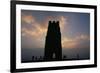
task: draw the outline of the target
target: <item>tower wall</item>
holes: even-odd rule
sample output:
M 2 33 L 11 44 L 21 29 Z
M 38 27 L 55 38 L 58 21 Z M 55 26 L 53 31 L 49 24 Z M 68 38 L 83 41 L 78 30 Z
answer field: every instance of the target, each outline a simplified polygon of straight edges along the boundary
M 59 25 L 59 21 L 49 21 L 48 29 L 45 42 L 45 50 L 44 59 L 47 60 L 61 60 L 62 58 L 62 52 L 61 39 L 61 34 Z M 55 54 L 55 58 L 53 58 L 53 54 Z

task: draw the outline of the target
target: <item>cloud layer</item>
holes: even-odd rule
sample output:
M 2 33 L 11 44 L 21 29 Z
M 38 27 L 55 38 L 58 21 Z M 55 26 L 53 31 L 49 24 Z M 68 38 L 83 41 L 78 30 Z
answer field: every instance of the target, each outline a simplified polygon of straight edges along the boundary
M 40 22 L 37 18 L 36 20 L 36 17 L 31 14 L 26 14 L 22 13 L 21 20 L 21 25 L 22 23 L 21 28 L 22 37 L 21 35 L 22 39 L 22 47 L 24 48 L 28 47 L 26 48 L 44 48 L 45 44 L 45 39 L 47 31 L 48 23 L 49 20 L 53 20 L 58 21 L 60 22 L 60 26 L 62 37 L 62 48 L 85 48 L 89 46 L 85 44 L 85 45 L 84 47 L 84 43 L 87 43 L 88 42 L 90 38 L 89 35 L 81 33 L 81 34 L 74 36 L 69 37 L 70 33 L 69 35 L 65 35 L 65 32 L 70 32 L 71 34 L 71 31 L 69 31 L 69 27 L 71 26 L 69 22 L 69 19 L 66 15 L 66 17 L 61 15 L 57 16 L 45 16 L 45 18 L 41 19 L 41 20 Z

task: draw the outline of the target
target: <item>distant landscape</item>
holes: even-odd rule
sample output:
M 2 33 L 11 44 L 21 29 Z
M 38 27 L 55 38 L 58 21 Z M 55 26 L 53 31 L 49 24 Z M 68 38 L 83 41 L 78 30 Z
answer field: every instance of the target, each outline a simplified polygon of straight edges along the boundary
M 90 59 L 90 49 L 84 48 L 85 49 L 80 50 L 82 49 L 62 49 L 63 54 L 62 59 L 63 60 L 69 61 L 70 59 L 70 61 L 73 60 L 85 60 Z M 44 53 L 44 49 L 25 49 L 27 50 L 22 49 L 22 62 L 36 62 L 34 61 L 39 62 L 38 61 L 40 62 L 43 61 Z M 34 55 L 34 60 L 32 58 Z M 84 55 L 84 53 L 85 53 L 85 54 Z

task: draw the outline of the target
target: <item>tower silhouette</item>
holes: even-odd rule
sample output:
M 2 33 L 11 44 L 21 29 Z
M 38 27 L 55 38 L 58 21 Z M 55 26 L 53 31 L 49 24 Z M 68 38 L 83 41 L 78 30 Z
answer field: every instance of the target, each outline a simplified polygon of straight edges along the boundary
M 59 21 L 49 21 L 48 29 L 45 42 L 45 49 L 44 56 L 44 60 L 48 61 L 53 60 L 61 60 L 62 58 L 62 51 L 61 38 L 61 34 L 59 25 Z M 53 55 L 55 55 L 55 58 L 53 58 Z

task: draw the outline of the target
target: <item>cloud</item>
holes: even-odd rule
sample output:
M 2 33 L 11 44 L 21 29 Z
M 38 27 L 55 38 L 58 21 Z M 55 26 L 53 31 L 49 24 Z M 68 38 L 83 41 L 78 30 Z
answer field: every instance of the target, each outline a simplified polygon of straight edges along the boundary
M 34 47 L 39 48 L 41 47 L 44 48 L 45 41 L 46 31 L 47 33 L 48 20 L 40 22 L 37 20 L 36 19 L 34 16 L 30 15 L 24 15 L 23 13 L 22 18 L 22 25 L 21 30 L 22 38 L 25 38 L 26 36 L 26 39 L 23 39 L 22 42 L 25 43 L 22 45 L 23 47 L 26 46 L 25 47 L 31 44 L 36 44 L 36 45 L 33 45 L 34 46 L 31 45 L 31 48 L 33 47 L 36 48 Z M 28 41 L 28 43 L 23 41 L 26 40 Z M 23 45 L 25 44 L 26 44 L 27 45 Z M 37 43 L 38 45 L 37 47 Z
M 85 45 L 87 44 L 84 45 L 84 43 L 88 42 L 90 39 L 91 38 L 87 35 L 83 34 L 79 35 L 76 36 L 71 38 L 72 37 L 69 37 L 65 36 L 67 37 L 62 37 L 62 47 L 65 48 L 87 48 L 85 47 L 89 46 L 89 44 Z
M 35 18 L 31 15 L 25 15 L 23 14 L 21 18 L 23 23 L 24 21 L 26 24 L 30 24 L 35 22 Z
M 38 38 L 38 37 L 46 35 L 44 36 L 46 36 L 47 29 L 48 25 L 48 21 L 53 20 L 58 20 L 60 23 L 60 27 L 62 32 L 64 28 L 65 23 L 66 25 L 66 20 L 64 16 L 61 16 L 53 18 L 52 16 L 49 16 L 45 18 L 45 21 L 40 22 L 37 20 L 36 20 L 34 16 L 30 15 L 24 15 L 23 13 L 22 18 L 22 33 L 23 35 L 21 36 L 26 36 L 24 35 L 28 36 L 26 35 L 30 36 Z
M 65 31 L 67 31 L 67 28 L 64 27 L 69 26 L 68 23 L 68 18 L 63 16 L 56 16 L 58 17 L 49 16 L 45 17 L 44 21 L 41 21 L 41 22 L 38 20 L 35 19 L 37 18 L 31 15 L 24 15 L 23 13 L 22 18 L 22 29 L 21 27 L 22 39 L 23 37 L 27 37 L 28 40 L 29 38 L 28 44 L 27 42 L 23 42 L 23 43 L 27 43 L 25 46 L 29 46 L 31 42 L 31 44 L 37 44 L 35 45 L 30 45 L 33 47 L 39 47 L 40 49 L 40 47 L 44 48 L 45 44 L 45 39 L 47 31 L 48 23 L 48 21 L 53 20 L 57 21 L 57 19 L 60 23 L 60 27 L 62 35 L 62 48 L 75 48 L 84 47 L 83 43 L 87 41 L 89 41 L 90 37 L 89 36 L 85 34 L 81 34 L 73 37 L 69 37 L 66 35 L 64 35 Z
M 40 25 L 42 25 L 42 23 L 40 23 L 38 21 L 36 21 L 35 17 L 32 16 L 32 15 L 22 15 L 22 34 L 24 34 L 23 36 L 25 36 L 25 34 L 29 36 L 38 37 L 43 34 L 43 33 L 46 32 L 46 27 L 45 26 L 44 27 Z M 44 28 L 45 27 L 45 28 Z
M 67 18 L 63 17 L 65 16 L 61 16 L 59 17 L 60 25 L 61 30 L 63 30 L 65 25 L 69 24 L 67 22 Z

